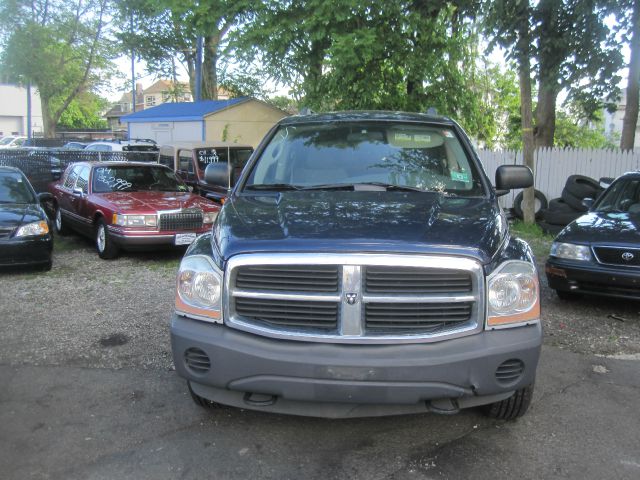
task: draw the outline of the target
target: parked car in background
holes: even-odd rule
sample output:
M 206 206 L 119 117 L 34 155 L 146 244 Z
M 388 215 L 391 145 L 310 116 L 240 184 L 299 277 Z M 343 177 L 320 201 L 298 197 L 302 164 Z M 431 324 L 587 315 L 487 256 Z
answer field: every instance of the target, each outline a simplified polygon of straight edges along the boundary
M 89 143 L 72 141 L 73 142 L 68 142 L 61 147 L 62 149 L 69 150 L 81 150 L 85 149 L 88 144 Z
M 640 171 L 623 175 L 615 180 L 596 200 L 586 199 L 585 204 L 589 211 L 575 220 L 562 230 L 554 240 L 545 269 L 549 286 L 555 290 L 560 298 L 570 299 L 583 294 L 636 299 L 640 299 Z
M 129 151 L 142 152 L 157 152 L 158 148 L 155 141 L 148 139 L 131 139 L 133 140 L 111 141 L 98 141 L 90 143 L 85 146 L 84 150 L 91 151 L 116 152 L 125 152 Z
M 179 142 L 171 144 L 161 145 L 160 150 L 159 162 L 170 167 L 197 193 L 217 202 L 222 202 L 237 180 L 253 151 L 252 146 L 225 142 Z M 224 186 L 211 184 L 206 181 L 204 173 L 207 166 L 214 163 L 227 163 L 230 172 L 228 184 Z
M 18 148 L 22 146 L 27 139 L 27 136 L 4 136 L 0 141 L 0 149 L 13 148 Z
M 12 266 L 33 265 L 47 270 L 51 270 L 53 241 L 48 218 L 40 203 L 51 198 L 50 193 L 36 194 L 33 188 L 26 177 L 19 169 L 12 167 L 0 166 L 0 266 Z
M 209 231 L 219 211 L 219 205 L 189 192 L 188 187 L 168 167 L 157 164 L 137 162 L 79 162 L 69 166 L 60 180 L 49 187 L 54 197 L 54 226 L 57 233 L 64 234 L 69 228 L 94 239 L 99 256 L 104 259 L 116 258 L 121 248 L 127 250 L 189 245 L 200 234 Z

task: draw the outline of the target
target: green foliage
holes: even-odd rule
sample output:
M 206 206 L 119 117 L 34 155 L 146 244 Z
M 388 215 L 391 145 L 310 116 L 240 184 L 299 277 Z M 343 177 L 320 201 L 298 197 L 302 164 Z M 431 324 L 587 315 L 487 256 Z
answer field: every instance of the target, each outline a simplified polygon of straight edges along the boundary
M 108 100 L 102 98 L 92 93 L 83 93 L 73 100 L 61 115 L 58 125 L 63 127 L 75 129 L 102 129 L 107 128 L 107 123 L 103 116 L 103 112 L 107 109 L 109 104 Z
M 96 89 L 108 80 L 113 68 L 111 61 L 114 52 L 111 44 L 105 36 L 106 18 L 108 13 L 106 0 L 92 0 L 71 2 L 36 0 L 28 3 L 15 1 L 7 2 L 0 12 L 3 19 L 1 36 L 3 50 L 1 60 L 2 75 L 15 82 L 22 83 L 30 82 L 38 88 L 41 97 L 46 135 L 51 137 L 55 131 L 55 126 L 63 113 L 79 95 Z
M 611 140 L 607 139 L 604 133 L 604 122 L 601 112 L 597 112 L 592 121 L 586 121 L 584 117 L 580 117 L 581 111 L 575 112 L 561 110 L 557 114 L 556 125 L 555 146 L 563 148 L 567 147 L 578 148 L 589 148 L 593 149 L 616 148 L 616 146 Z

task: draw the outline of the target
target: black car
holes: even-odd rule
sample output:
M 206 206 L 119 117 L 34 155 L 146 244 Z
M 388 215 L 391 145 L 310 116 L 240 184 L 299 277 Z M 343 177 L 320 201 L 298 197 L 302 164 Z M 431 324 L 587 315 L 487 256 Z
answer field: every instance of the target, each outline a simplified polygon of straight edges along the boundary
M 12 266 L 33 265 L 47 270 L 51 270 L 53 240 L 49 220 L 40 203 L 52 197 L 49 192 L 37 194 L 24 174 L 18 168 L 0 166 L 0 267 Z
M 560 298 L 568 299 L 580 294 L 598 295 L 623 298 L 640 299 L 640 171 L 623 175 L 614 181 L 599 197 L 595 203 L 586 198 L 585 202 L 592 205 L 588 213 L 580 217 L 568 225 L 554 240 L 546 267 L 546 274 L 549 286 L 555 290 Z

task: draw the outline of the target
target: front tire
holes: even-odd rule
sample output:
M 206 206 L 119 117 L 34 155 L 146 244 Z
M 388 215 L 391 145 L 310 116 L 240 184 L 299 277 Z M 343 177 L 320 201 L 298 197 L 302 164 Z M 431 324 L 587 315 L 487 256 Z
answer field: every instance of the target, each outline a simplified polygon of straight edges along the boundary
M 484 408 L 485 415 L 491 418 L 503 420 L 513 420 L 524 415 L 530 406 L 534 389 L 534 384 L 533 384 L 518 390 L 510 397 L 504 400 L 487 405 Z
M 96 228 L 96 237 L 95 239 L 96 247 L 99 257 L 103 259 L 112 259 L 116 258 L 119 252 L 119 248 L 113 241 L 109 234 L 107 227 L 103 219 L 99 219 Z
M 60 207 L 56 203 L 55 208 L 53 225 L 54 223 L 54 230 L 57 235 L 63 236 L 69 233 L 68 228 L 64 225 Z

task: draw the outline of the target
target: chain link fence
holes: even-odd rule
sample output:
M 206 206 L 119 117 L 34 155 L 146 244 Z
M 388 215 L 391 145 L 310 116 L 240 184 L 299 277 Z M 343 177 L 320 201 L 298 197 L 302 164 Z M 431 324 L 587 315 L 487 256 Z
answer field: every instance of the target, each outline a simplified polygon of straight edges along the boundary
M 59 178 L 69 164 L 82 161 L 137 161 L 157 163 L 159 155 L 157 151 L 120 151 L 110 152 L 54 149 L 26 149 L 0 149 L 0 166 L 10 166 L 18 168 L 25 174 L 37 192 L 43 192 L 48 190 L 48 185 Z

